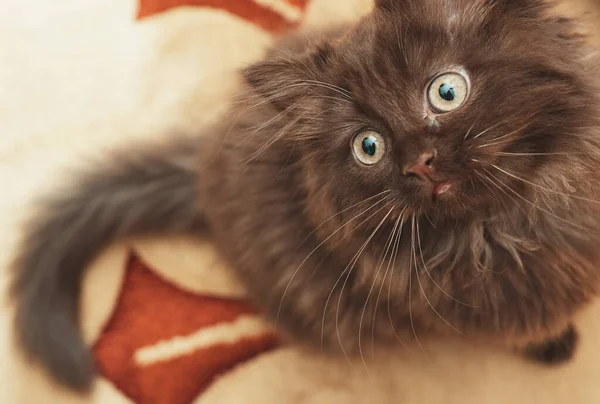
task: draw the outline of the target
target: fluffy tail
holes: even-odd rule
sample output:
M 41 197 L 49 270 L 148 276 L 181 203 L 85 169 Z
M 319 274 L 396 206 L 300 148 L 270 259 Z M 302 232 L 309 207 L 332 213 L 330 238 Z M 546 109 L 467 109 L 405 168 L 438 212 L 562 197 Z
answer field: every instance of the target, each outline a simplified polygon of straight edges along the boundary
M 199 140 L 183 139 L 166 146 L 121 152 L 103 164 L 93 166 L 90 171 L 75 174 L 74 179 L 66 190 L 56 191 L 37 202 L 37 210 L 25 227 L 26 233 L 15 261 L 11 294 L 16 307 L 15 325 L 17 340 L 29 358 L 40 363 L 55 380 L 69 388 L 81 391 L 90 390 L 94 376 L 94 364 L 88 349 L 82 338 L 79 327 L 79 304 L 81 280 L 85 268 L 108 244 L 125 237 L 137 235 L 202 232 L 204 225 L 197 191 L 198 179 L 197 155 Z

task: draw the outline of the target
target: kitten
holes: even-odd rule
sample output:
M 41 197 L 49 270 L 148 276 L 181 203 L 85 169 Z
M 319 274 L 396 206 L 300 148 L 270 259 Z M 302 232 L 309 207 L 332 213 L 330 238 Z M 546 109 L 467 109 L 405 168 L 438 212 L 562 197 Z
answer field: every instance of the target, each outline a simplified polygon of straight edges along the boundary
M 77 176 L 67 193 L 54 193 L 39 203 L 39 212 L 33 216 L 14 265 L 13 299 L 16 305 L 16 333 L 27 356 L 39 361 L 57 381 L 80 391 L 91 387 L 94 365 L 79 332 L 78 305 L 83 268 L 109 243 L 133 235 L 209 232 L 257 304 L 289 337 L 318 349 L 355 355 L 372 339 L 378 346 L 397 343 L 397 336 L 458 335 L 519 350 L 532 359 L 549 362 L 569 359 L 578 338 L 571 317 L 598 293 L 600 246 L 600 147 L 599 96 L 595 73 L 584 64 L 584 45 L 569 19 L 551 17 L 548 5 L 538 0 L 378 0 L 372 13 L 355 26 L 318 34 L 319 40 L 302 35 L 285 40 L 262 61 L 242 70 L 245 84 L 235 108 L 203 138 L 177 138 L 167 145 L 119 152 L 114 159 Z

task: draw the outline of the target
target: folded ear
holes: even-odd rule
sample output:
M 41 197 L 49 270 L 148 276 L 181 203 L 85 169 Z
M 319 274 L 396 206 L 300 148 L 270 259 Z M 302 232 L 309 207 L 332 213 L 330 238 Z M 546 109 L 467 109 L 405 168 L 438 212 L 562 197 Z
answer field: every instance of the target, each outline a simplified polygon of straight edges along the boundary
M 290 59 L 285 59 L 277 57 L 256 63 L 244 69 L 242 73 L 246 83 L 278 109 L 287 109 L 299 100 L 304 94 L 314 93 L 314 89 L 308 86 L 307 80 L 315 80 L 322 76 L 328 64 L 331 51 L 330 46 L 322 46 L 315 50 Z

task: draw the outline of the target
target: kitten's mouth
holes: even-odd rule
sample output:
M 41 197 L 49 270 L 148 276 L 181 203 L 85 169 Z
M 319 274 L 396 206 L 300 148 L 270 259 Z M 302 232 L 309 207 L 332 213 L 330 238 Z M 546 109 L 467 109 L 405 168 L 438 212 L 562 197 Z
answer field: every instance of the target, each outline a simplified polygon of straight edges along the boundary
M 466 207 L 462 201 L 462 181 L 458 179 L 443 179 L 445 180 L 431 181 L 427 184 L 421 184 L 420 189 L 420 194 L 419 198 L 414 200 L 414 204 L 410 204 L 409 210 L 418 215 L 424 212 L 432 213 L 436 212 L 443 215 L 450 213 L 454 215 L 458 215 L 462 214 L 462 208 Z
M 439 176 L 427 175 L 423 177 L 419 186 L 422 197 L 420 208 L 431 209 L 441 208 L 447 203 L 454 205 L 460 191 L 460 180 L 446 176 Z
M 434 199 L 439 196 L 445 194 L 451 190 L 454 184 L 450 181 L 445 181 L 434 185 L 433 191 L 433 195 Z
M 455 183 L 451 181 L 443 181 L 441 182 L 437 182 L 432 184 L 431 202 L 434 204 L 450 197 L 455 186 Z

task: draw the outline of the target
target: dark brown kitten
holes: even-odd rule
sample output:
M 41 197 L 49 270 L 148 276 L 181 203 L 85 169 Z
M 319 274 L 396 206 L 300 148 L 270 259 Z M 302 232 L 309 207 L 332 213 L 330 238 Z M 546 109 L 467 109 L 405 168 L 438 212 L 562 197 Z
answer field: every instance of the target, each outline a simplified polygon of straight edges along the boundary
M 122 152 L 115 161 L 79 176 L 67 194 L 52 195 L 33 218 L 15 266 L 13 296 L 17 306 L 16 329 L 25 352 L 45 366 L 58 381 L 77 389 L 89 388 L 94 368 L 78 331 L 78 299 L 83 268 L 106 244 L 120 238 L 151 233 L 200 233 L 207 228 L 257 303 L 290 337 L 316 348 L 358 354 L 363 343 L 397 343 L 397 336 L 460 335 L 523 350 L 530 357 L 550 362 L 569 358 L 577 340 L 570 323 L 574 314 L 598 292 L 600 129 L 596 75 L 586 67 L 583 43 L 569 20 L 551 17 L 547 4 L 537 0 L 379 0 L 374 12 L 354 27 L 319 34 L 323 39 L 314 42 L 302 35 L 284 42 L 263 61 L 243 70 L 246 85 L 226 124 L 209 130 L 209 139 L 177 139 L 172 145 L 133 153 Z

